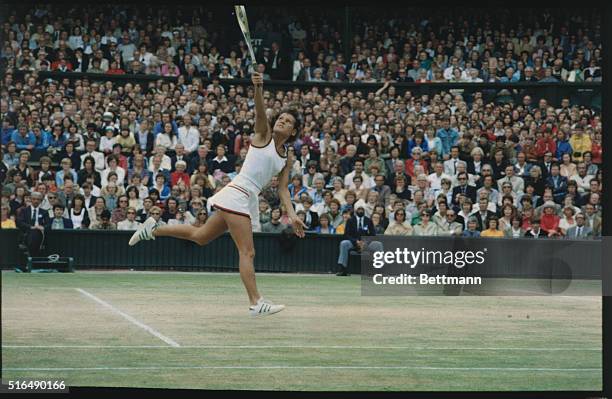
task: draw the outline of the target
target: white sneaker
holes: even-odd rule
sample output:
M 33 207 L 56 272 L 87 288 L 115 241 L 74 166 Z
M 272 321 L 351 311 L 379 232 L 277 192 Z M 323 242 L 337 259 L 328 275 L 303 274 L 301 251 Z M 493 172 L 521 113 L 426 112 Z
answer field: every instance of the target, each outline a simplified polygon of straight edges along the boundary
M 141 224 L 131 238 L 130 237 L 129 245 L 132 246 L 143 240 L 153 240 L 156 238 L 153 234 L 154 230 L 159 226 L 153 217 L 149 217 L 145 222 Z
M 256 317 L 264 316 L 273 314 L 282 311 L 286 307 L 283 305 L 276 305 L 270 302 L 263 299 L 263 297 L 258 300 L 257 304 L 249 307 L 249 309 L 251 316 Z

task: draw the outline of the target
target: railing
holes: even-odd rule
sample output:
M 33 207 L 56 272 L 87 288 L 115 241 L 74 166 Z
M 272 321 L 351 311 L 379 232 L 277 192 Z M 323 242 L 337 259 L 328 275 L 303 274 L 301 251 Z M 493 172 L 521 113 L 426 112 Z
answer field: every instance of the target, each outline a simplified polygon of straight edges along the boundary
M 402 95 L 409 90 L 414 96 L 431 95 L 444 91 L 454 93 L 471 94 L 475 92 L 482 92 L 486 101 L 505 101 L 498 93 L 504 89 L 509 90 L 511 99 L 517 103 L 526 94 L 532 95 L 535 101 L 543 98 L 553 105 L 558 106 L 563 98 L 570 98 L 573 104 L 591 107 L 599 111 L 601 110 L 601 100 L 602 82 L 564 83 L 528 83 L 524 82 L 506 83 L 399 83 L 392 83 L 398 94 Z M 178 78 L 139 74 L 112 75 L 92 73 L 68 72 L 38 72 L 39 80 L 52 79 L 58 81 L 66 78 L 72 81 L 86 79 L 93 81 L 110 81 L 115 84 L 134 83 L 147 84 L 161 80 L 172 82 L 176 82 Z M 328 88 L 333 92 L 344 90 L 361 91 L 365 93 L 374 92 L 382 87 L 382 83 L 360 83 L 352 84 L 340 82 L 313 82 L 278 80 L 267 80 L 265 84 L 267 88 L 274 90 L 308 89 L 317 86 L 321 91 Z M 227 89 L 232 85 L 241 85 L 246 86 L 251 85 L 250 79 L 220 79 L 220 85 Z M 211 83 L 209 78 L 198 78 L 205 84 Z M 16 71 L 16 77 L 23 77 L 24 71 Z

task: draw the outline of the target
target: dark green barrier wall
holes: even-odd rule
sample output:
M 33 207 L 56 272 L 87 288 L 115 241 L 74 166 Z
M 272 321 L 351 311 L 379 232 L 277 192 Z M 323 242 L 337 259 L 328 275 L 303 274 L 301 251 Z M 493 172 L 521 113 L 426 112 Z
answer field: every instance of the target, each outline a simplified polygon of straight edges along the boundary
M 75 258 L 75 268 L 123 268 L 128 267 L 141 268 L 202 268 L 208 270 L 238 270 L 238 255 L 230 235 L 226 233 L 206 246 L 201 247 L 191 242 L 169 238 L 159 238 L 153 241 L 146 241 L 130 248 L 127 243 L 132 232 L 115 232 L 84 230 L 77 232 L 68 230 L 51 232 L 46 239 L 46 254 L 56 253 Z M 336 264 L 341 236 L 313 235 L 301 240 L 296 237 L 286 244 L 281 242 L 283 235 L 260 233 L 255 237 L 256 269 L 262 271 L 293 272 L 326 272 Z M 0 230 L 2 256 L 0 262 L 1 267 L 14 267 L 19 260 L 18 241 L 18 232 L 14 230 Z M 291 249 L 286 247 L 294 243 Z
M 202 248 L 192 242 L 168 238 L 159 238 L 154 241 L 146 241 L 130 248 L 127 243 L 132 232 L 115 232 L 88 230 L 51 231 L 47 237 L 45 255 L 56 253 L 62 256 L 75 258 L 75 269 L 92 268 L 116 269 L 121 268 L 202 270 L 215 271 L 233 271 L 238 269 L 238 255 L 231 237 L 227 233 Z M 517 277 L 535 277 L 534 272 L 524 259 L 535 251 L 546 254 L 552 268 L 561 261 L 581 266 L 573 273 L 573 278 L 601 278 L 602 241 L 552 240 L 506 239 L 478 239 L 466 239 L 476 246 L 489 247 L 489 253 L 495 255 L 488 258 L 486 264 L 475 270 L 479 275 Z M 283 241 L 284 235 L 257 233 L 254 240 L 256 249 L 255 266 L 258 271 L 324 273 L 335 269 L 342 235 L 308 235 L 303 240 L 293 236 L 289 242 Z M 19 234 L 18 230 L 0 230 L 0 267 L 13 268 L 21 263 L 18 246 Z M 440 237 L 409 237 L 412 246 L 430 246 L 431 240 L 435 240 L 446 246 L 454 247 L 461 241 Z M 352 265 L 352 272 L 359 272 L 359 258 Z

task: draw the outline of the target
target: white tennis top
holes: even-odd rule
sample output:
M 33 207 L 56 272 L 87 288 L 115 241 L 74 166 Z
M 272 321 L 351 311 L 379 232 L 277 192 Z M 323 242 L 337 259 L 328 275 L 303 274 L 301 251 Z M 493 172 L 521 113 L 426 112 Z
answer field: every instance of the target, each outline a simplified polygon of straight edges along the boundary
M 244 187 L 256 195 L 258 195 L 265 186 L 269 183 L 273 176 L 278 175 L 285 165 L 287 160 L 287 156 L 281 156 L 276 149 L 273 137 L 266 146 L 260 147 L 256 147 L 251 143 L 240 172 L 232 181 L 233 184 Z M 287 152 L 287 147 L 285 144 L 285 155 Z

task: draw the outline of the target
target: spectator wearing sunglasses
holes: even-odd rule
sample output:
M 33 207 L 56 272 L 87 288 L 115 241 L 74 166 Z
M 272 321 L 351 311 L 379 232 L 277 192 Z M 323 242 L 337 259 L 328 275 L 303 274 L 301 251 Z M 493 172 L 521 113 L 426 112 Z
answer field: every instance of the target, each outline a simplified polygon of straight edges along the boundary
M 128 207 L 126 214 L 126 219 L 121 221 L 117 223 L 117 230 L 136 230 L 141 223 L 136 220 L 136 209 L 133 207 Z

